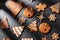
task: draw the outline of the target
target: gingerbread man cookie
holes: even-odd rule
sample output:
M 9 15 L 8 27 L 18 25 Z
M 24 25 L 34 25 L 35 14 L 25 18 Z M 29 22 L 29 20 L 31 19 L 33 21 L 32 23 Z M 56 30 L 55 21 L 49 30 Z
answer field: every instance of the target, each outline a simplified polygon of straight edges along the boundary
M 36 7 L 38 12 L 43 11 L 44 11 L 44 9 L 48 6 L 45 4 L 39 3 L 39 4 L 34 7 Z

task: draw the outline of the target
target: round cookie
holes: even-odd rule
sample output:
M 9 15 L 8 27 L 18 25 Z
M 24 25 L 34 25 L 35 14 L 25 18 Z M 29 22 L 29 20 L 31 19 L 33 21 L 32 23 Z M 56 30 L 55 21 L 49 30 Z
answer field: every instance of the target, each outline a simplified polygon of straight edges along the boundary
M 39 27 L 39 31 L 44 34 L 47 34 L 50 30 L 51 29 L 49 24 L 47 23 L 41 23 Z
M 32 17 L 34 15 L 34 11 L 33 8 L 29 7 L 28 7 L 24 9 L 24 16 L 28 18 Z

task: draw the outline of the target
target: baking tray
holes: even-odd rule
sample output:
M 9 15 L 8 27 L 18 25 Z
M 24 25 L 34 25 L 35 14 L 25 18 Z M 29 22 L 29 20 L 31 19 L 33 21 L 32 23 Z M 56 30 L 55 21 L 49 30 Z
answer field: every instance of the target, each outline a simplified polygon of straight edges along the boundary
M 0 36 L 1 34 L 0 39 L 1 40 L 2 40 L 3 37 L 8 37 L 12 39 L 10 40 L 21 40 L 21 38 L 34 38 L 34 40 L 39 40 L 43 37 L 47 37 L 49 39 L 47 40 L 52 40 L 51 37 L 52 33 L 56 32 L 57 33 L 59 34 L 59 38 L 60 36 L 60 14 L 56 14 L 57 20 L 54 22 L 50 22 L 49 19 L 46 18 L 46 20 L 42 20 L 50 24 L 51 26 L 51 31 L 46 35 L 43 34 L 39 32 L 35 33 L 36 32 L 31 33 L 27 27 L 27 26 L 35 20 L 37 20 L 38 24 L 37 22 L 38 27 L 40 23 L 41 25 L 41 23 L 37 17 L 35 17 L 41 14 L 41 12 L 38 12 L 35 7 L 35 5 L 41 2 L 44 3 L 45 3 L 49 6 L 45 9 L 44 14 L 45 18 L 46 17 L 50 16 L 48 15 L 52 13 L 50 8 L 49 7 L 54 4 L 60 1 L 58 0 L 37 0 L 33 2 L 32 2 L 28 0 L 18 0 L 18 1 L 22 1 L 24 4 L 24 6 L 20 13 L 18 14 L 16 18 L 14 18 L 11 11 L 7 8 L 5 4 L 7 0 L 3 1 L 5 0 L 1 0 L 0 3 L 0 7 L 1 11 L 0 9 L 0 15 L 2 18 L 7 17 L 8 19 L 9 24 L 10 28 L 5 30 L 0 30 Z M 34 9 L 35 13 L 33 17 L 31 18 L 27 18 L 27 21 L 23 24 L 21 24 L 25 26 L 25 28 L 21 36 L 18 38 L 13 34 L 11 29 L 13 29 L 11 28 L 15 26 L 22 25 L 17 21 L 19 17 L 23 16 L 23 12 L 25 7 L 28 7 L 26 6 L 30 6 Z M 59 40 L 60 40 L 60 38 L 58 39 Z M 54 13 L 53 12 L 53 14 L 54 14 Z M 16 1 L 17 1 L 17 0 L 16 0 Z

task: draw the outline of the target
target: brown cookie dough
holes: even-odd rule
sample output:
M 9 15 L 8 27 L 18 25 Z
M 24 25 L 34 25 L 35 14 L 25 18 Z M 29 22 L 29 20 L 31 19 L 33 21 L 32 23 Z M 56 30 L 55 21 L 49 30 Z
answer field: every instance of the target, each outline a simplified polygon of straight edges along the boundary
M 60 9 L 59 5 L 59 1 L 58 3 L 51 6 L 50 7 L 53 13 L 54 12 L 59 13 L 59 9 Z
M 8 1 L 6 2 L 6 6 L 10 11 L 11 9 L 11 13 L 12 12 L 14 17 L 16 17 L 19 12 L 20 12 L 23 7 L 23 4 L 21 3 L 16 2 L 12 1 Z
M 29 7 L 28 7 L 24 9 L 24 16 L 29 18 L 33 16 L 34 15 L 34 11 L 33 8 Z
M 44 34 L 47 34 L 50 30 L 51 29 L 49 24 L 47 23 L 41 23 L 39 27 L 40 32 Z

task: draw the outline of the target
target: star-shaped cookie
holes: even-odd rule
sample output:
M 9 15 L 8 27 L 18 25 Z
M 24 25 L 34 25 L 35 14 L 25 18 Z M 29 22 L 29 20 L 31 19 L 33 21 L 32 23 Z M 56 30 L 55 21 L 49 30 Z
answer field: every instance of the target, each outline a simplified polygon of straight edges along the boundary
M 21 18 L 20 17 L 18 21 L 22 24 L 25 23 L 26 19 L 23 15 Z
M 46 18 L 42 15 L 44 15 L 42 11 L 41 15 L 37 16 L 40 20 L 42 20 Z
M 50 16 L 48 17 L 50 21 L 54 21 L 53 22 L 57 19 L 56 18 L 55 14 L 50 14 Z
M 39 4 L 34 7 L 36 7 L 38 12 L 43 11 L 44 11 L 44 9 L 48 6 L 45 4 L 39 3 Z
M 58 40 L 59 36 L 59 34 L 58 33 L 54 33 L 51 35 L 53 40 Z

